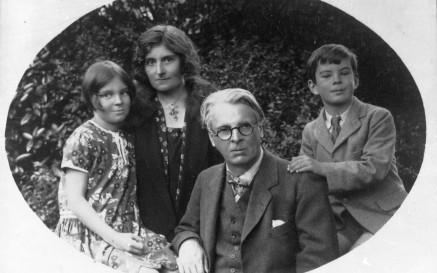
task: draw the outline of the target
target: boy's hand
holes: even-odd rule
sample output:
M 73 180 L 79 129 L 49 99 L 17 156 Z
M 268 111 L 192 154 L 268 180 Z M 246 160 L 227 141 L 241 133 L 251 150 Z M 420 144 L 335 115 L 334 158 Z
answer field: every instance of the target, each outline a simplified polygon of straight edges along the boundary
M 290 173 L 297 172 L 295 173 L 304 172 L 311 172 L 325 177 L 326 176 L 323 172 L 321 165 L 318 161 L 306 155 L 300 155 L 302 156 L 293 157 L 291 161 L 288 165 L 287 169 Z

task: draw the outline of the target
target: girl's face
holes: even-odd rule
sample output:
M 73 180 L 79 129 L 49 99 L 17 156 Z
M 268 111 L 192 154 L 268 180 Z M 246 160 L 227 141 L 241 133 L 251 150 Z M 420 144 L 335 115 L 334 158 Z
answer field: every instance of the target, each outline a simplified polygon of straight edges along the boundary
M 181 71 L 181 61 L 178 55 L 169 50 L 163 45 L 157 45 L 152 48 L 146 56 L 145 63 L 145 71 L 152 87 L 159 92 L 164 92 L 168 94 L 179 91 L 183 84 L 183 79 Z
M 129 113 L 131 101 L 128 88 L 124 82 L 118 77 L 114 77 L 113 79 L 99 90 L 98 94 L 92 95 L 97 97 L 97 105 L 95 105 L 94 115 L 94 119 L 99 125 L 108 130 L 117 131 Z

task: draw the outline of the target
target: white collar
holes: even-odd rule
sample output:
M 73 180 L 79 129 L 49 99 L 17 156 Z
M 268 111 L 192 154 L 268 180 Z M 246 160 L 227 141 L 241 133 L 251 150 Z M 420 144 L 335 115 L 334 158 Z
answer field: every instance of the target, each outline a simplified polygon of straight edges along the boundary
M 330 115 L 326 110 L 324 110 L 325 114 L 325 124 L 327 129 L 330 130 L 332 125 L 331 124 L 331 120 L 333 116 L 334 115 Z M 349 111 L 352 105 L 352 103 L 343 113 L 339 115 L 341 118 L 340 123 L 340 127 L 343 127 L 343 125 L 347 118 L 348 114 Z M 337 114 L 336 116 L 338 116 Z

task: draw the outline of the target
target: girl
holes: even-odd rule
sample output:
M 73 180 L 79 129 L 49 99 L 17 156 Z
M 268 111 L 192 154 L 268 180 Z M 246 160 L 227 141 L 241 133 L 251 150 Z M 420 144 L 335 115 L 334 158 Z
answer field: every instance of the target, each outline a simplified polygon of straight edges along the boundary
M 56 229 L 58 235 L 94 259 L 116 269 L 126 272 L 155 272 L 162 267 L 172 270 L 176 269 L 175 256 L 171 251 L 165 237 L 144 229 L 140 223 L 136 205 L 136 188 L 134 150 L 132 137 L 119 129 L 130 110 L 131 101 L 135 95 L 135 87 L 129 75 L 118 65 L 109 61 L 102 61 L 91 65 L 85 74 L 82 85 L 82 95 L 86 103 L 93 111 L 93 118 L 76 129 L 68 139 L 64 147 L 61 167 L 64 172 L 59 189 L 60 219 Z
M 138 41 L 133 60 L 133 73 L 138 85 L 138 95 L 132 109 L 132 123 L 136 138 L 136 151 L 138 191 L 138 202 L 140 210 L 141 218 L 148 228 L 166 236 L 169 241 L 174 237 L 174 229 L 185 212 L 197 175 L 203 170 L 222 161 L 222 157 L 210 143 L 207 130 L 202 127 L 200 121 L 200 104 L 207 95 L 216 90 L 214 86 L 199 77 L 200 68 L 199 57 L 193 42 L 184 32 L 174 26 L 164 25 L 157 25 L 142 33 Z

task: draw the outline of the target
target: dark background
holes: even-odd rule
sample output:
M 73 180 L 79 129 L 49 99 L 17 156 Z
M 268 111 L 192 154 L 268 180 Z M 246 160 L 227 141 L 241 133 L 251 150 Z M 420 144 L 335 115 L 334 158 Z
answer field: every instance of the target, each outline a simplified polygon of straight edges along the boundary
M 214 83 L 220 88 L 239 87 L 252 91 L 260 102 L 267 116 L 265 144 L 271 151 L 287 159 L 298 154 L 302 130 L 305 124 L 317 117 L 322 103 L 308 91 L 305 70 L 305 62 L 313 50 L 326 43 L 340 43 L 350 48 L 358 55 L 360 83 L 356 96 L 362 100 L 389 109 L 394 116 L 397 132 L 396 154 L 399 172 L 407 190 L 411 190 L 420 168 L 424 152 L 426 129 L 424 110 L 420 94 L 409 72 L 398 56 L 379 36 L 347 14 L 323 2 L 312 0 L 158 0 L 151 1 L 126 0 L 116 2 L 89 13 L 70 26 L 40 51 L 24 74 L 10 107 L 6 129 L 6 149 L 13 176 L 26 201 L 49 228 L 54 228 L 58 219 L 57 194 L 62 146 L 72 131 L 90 116 L 80 102 L 80 84 L 82 75 L 88 66 L 97 60 L 110 59 L 120 64 L 129 72 L 131 68 L 132 50 L 139 34 L 157 23 L 171 24 L 185 31 L 197 45 L 202 59 L 202 76 Z

